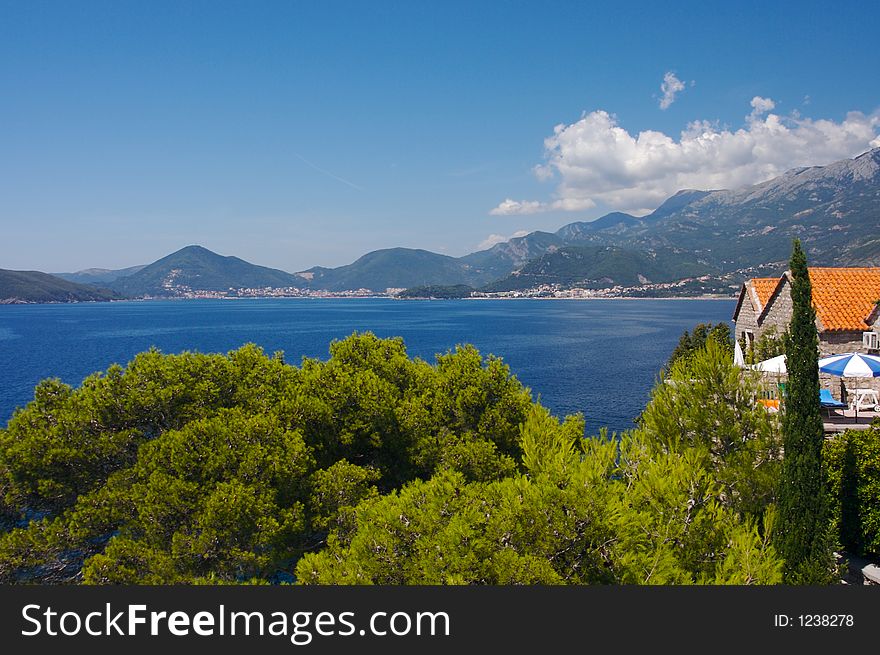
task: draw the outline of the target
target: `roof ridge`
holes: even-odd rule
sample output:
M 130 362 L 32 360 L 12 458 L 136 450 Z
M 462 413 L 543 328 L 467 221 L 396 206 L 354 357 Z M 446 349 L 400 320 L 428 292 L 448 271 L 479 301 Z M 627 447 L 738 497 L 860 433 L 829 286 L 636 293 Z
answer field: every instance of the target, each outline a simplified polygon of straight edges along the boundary
M 812 266 L 807 268 L 810 272 L 814 270 L 821 271 L 861 271 L 880 272 L 880 266 L 850 267 L 828 267 Z

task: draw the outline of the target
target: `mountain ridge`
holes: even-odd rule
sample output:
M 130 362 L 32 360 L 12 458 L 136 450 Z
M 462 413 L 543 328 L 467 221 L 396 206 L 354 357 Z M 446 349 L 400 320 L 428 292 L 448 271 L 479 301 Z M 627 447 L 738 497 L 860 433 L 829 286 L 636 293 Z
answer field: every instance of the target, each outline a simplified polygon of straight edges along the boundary
M 76 283 L 96 285 L 107 284 L 122 277 L 126 277 L 135 273 L 146 267 L 146 265 L 138 265 L 120 269 L 89 268 L 69 273 L 51 273 L 51 275 Z
M 78 284 L 50 274 L 37 271 L 21 271 L 0 269 L 0 304 L 35 303 L 108 301 L 119 297 L 108 289 L 100 289 L 93 286 Z
M 619 245 L 644 250 L 666 247 L 677 247 L 694 253 L 722 269 L 743 268 L 788 259 L 792 238 L 800 238 L 812 263 L 816 265 L 880 265 L 880 148 L 875 148 L 853 159 L 843 160 L 824 166 L 792 169 L 780 176 L 755 185 L 696 194 L 655 220 L 650 214 L 643 224 L 616 236 L 604 235 L 601 241 L 607 245 Z
M 135 273 L 112 281 L 108 286 L 119 293 L 131 297 L 175 295 L 175 290 L 192 289 L 221 292 L 241 288 L 256 288 L 297 286 L 299 280 L 295 275 L 279 270 L 253 264 L 234 256 L 223 256 L 197 245 L 189 245 L 146 266 Z
M 592 245 L 569 245 L 536 258 L 508 276 L 481 289 L 486 292 L 499 292 L 521 290 L 546 285 L 556 285 L 589 289 L 605 289 L 617 286 L 624 287 L 670 282 L 717 272 L 708 265 L 680 257 L 680 253 L 665 251 L 647 253 L 615 246 Z

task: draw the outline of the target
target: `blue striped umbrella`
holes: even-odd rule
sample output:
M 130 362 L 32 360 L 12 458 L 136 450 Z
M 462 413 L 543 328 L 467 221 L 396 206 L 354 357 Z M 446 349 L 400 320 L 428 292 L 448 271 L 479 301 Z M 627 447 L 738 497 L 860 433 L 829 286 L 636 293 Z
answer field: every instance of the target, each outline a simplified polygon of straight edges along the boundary
M 880 357 L 876 356 L 857 353 L 847 353 L 823 358 L 818 361 L 819 371 L 841 377 L 880 377 Z

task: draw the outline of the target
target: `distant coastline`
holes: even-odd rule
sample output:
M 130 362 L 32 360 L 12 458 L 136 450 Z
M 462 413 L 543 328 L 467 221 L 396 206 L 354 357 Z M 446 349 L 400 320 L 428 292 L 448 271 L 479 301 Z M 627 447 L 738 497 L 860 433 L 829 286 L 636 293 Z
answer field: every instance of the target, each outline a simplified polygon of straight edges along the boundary
M 96 304 L 143 303 L 168 301 L 179 302 L 194 302 L 210 300 L 231 301 L 262 300 L 312 300 L 316 301 L 331 300 L 381 300 L 446 302 L 451 301 L 560 301 L 564 300 L 577 301 L 586 301 L 631 300 L 635 301 L 652 300 L 734 300 L 735 296 L 706 295 L 698 296 L 581 296 L 564 297 L 542 296 L 480 297 L 452 298 L 440 298 L 424 297 L 402 298 L 392 295 L 375 294 L 371 295 L 320 295 L 298 296 L 223 296 L 130 298 L 102 300 L 44 301 L 46 302 L 10 300 L 6 299 L 0 300 L 1 306 Z

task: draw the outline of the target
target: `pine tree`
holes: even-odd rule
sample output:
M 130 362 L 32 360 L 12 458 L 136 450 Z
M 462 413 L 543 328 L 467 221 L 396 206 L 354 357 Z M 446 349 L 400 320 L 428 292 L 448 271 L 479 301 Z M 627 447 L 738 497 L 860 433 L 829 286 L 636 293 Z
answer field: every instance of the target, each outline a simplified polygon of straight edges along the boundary
M 791 278 L 792 316 L 789 331 L 785 338 L 785 346 L 788 381 L 782 424 L 784 453 L 782 479 L 779 494 L 779 519 L 776 532 L 776 548 L 785 560 L 784 579 L 788 584 L 825 584 L 831 581 L 833 572 L 828 503 L 822 467 L 823 426 L 820 412 L 818 366 L 818 336 L 815 324 L 816 318 L 805 254 L 798 239 L 794 241 L 790 265 Z
M 670 371 L 676 361 L 690 357 L 696 352 L 704 348 L 708 341 L 713 341 L 724 349 L 732 358 L 733 352 L 733 343 L 730 328 L 726 323 L 720 323 L 713 325 L 709 323 L 700 323 L 694 328 L 692 333 L 686 331 L 682 334 L 665 367 L 666 372 Z

